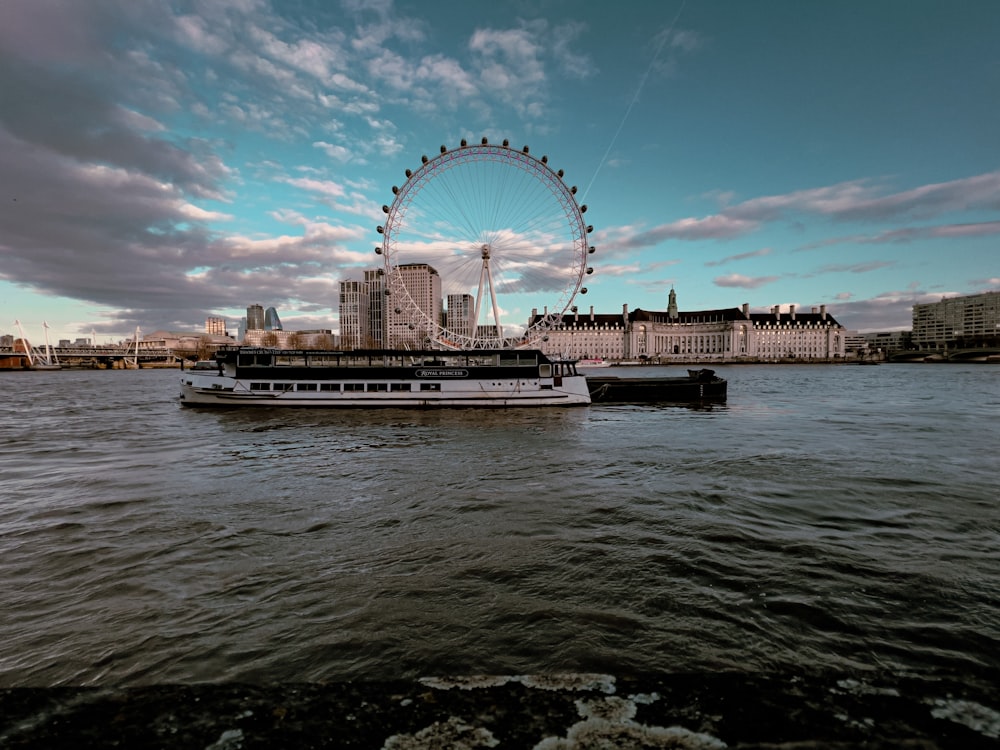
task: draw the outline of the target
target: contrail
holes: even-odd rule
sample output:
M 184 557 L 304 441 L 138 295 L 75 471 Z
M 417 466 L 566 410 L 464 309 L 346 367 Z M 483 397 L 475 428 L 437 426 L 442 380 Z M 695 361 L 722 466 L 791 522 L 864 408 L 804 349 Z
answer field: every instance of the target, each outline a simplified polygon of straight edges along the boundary
M 641 79 L 636 91 L 614 135 L 591 180 L 583 194 L 583 198 L 585 198 L 606 161 L 618 138 L 633 108 L 637 102 L 647 80 L 664 47 L 686 4 L 686 0 L 683 0 L 672 22 L 665 32 L 650 63 Z

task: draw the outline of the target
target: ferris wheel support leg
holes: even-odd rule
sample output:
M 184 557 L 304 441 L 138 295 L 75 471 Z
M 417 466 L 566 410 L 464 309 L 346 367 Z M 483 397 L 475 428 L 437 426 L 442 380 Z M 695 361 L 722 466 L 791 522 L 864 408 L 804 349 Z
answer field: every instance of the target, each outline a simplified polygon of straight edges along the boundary
M 502 341 L 503 337 L 503 333 L 501 324 L 497 299 L 493 284 L 492 274 L 487 258 L 484 263 L 488 281 L 496 329 L 497 338 Z
M 472 330 L 469 332 L 472 337 L 478 336 L 477 332 L 481 308 L 481 304 L 483 296 L 483 288 L 484 280 L 487 276 L 488 262 L 484 257 L 479 281 L 472 320 Z

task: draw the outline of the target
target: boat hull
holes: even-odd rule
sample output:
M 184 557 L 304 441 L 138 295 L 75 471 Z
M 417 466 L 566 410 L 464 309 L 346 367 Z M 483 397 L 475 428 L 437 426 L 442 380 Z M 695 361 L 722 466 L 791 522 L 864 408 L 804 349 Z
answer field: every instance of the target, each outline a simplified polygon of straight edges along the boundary
M 294 390 L 294 384 L 287 390 L 276 390 L 265 394 L 248 390 L 246 383 L 216 376 L 190 376 L 182 382 L 180 399 L 183 405 L 190 407 L 262 407 L 357 408 L 492 408 L 582 406 L 591 403 L 585 377 L 563 378 L 563 387 L 543 390 L 533 383 L 497 383 L 488 389 L 477 387 L 451 388 L 428 392 L 401 392 L 384 391 L 362 392 L 301 392 Z
M 694 371 L 687 377 L 647 377 L 627 378 L 596 376 L 588 376 L 587 381 L 592 403 L 720 403 L 726 401 L 728 385 L 726 380 L 715 376 L 711 371 Z

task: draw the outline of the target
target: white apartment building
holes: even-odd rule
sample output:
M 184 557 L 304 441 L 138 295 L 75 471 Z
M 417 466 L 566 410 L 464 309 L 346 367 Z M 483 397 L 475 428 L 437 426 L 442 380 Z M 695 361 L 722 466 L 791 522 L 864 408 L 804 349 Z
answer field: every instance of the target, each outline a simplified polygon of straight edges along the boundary
M 348 280 L 339 282 L 340 295 L 339 301 L 340 340 L 344 347 L 350 349 L 356 349 L 365 347 L 365 332 L 369 319 L 367 284 L 361 281 Z
M 392 291 L 391 284 L 386 295 L 386 340 L 392 348 L 425 348 L 429 341 L 436 338 L 436 331 L 431 328 L 430 320 L 437 326 L 442 320 L 443 308 L 441 279 L 436 269 L 427 264 L 407 264 L 398 266 L 395 270 L 410 299 L 396 299 L 401 293 Z M 419 311 L 413 309 L 414 304 Z
M 935 303 L 913 305 L 912 316 L 912 343 L 918 349 L 956 349 L 1000 345 L 1000 292 L 986 292 L 980 294 L 947 298 Z

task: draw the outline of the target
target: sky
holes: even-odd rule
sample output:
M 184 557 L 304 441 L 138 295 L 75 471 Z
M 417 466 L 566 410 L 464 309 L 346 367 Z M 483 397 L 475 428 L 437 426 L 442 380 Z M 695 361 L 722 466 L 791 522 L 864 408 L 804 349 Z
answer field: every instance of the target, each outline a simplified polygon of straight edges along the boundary
M 94 334 L 102 342 L 160 330 L 203 331 L 208 315 L 239 321 L 250 303 L 276 307 L 286 329 L 338 328 L 338 284 L 382 263 L 374 251 L 392 188 L 426 155 L 482 138 L 531 145 L 578 186 L 596 249 L 580 306 L 608 314 L 628 309 L 664 310 L 673 287 L 681 310 L 823 306 L 850 331 L 909 329 L 913 304 L 1000 289 L 1000 4 L 994 0 L 843 0 L 836 2 L 773 0 L 365 0 L 5 0 L 0 5 L 0 333 L 14 333 L 19 319 L 29 338 L 76 339 Z

